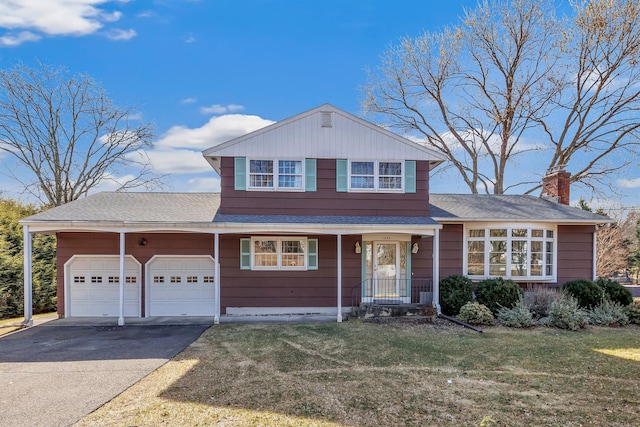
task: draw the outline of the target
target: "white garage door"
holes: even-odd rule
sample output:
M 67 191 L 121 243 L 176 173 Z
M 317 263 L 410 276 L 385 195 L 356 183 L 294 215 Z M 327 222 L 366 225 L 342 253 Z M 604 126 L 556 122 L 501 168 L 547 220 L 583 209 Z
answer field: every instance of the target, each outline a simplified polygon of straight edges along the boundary
M 67 316 L 72 317 L 119 317 L 119 275 L 120 269 L 119 256 L 74 256 L 66 265 L 67 279 L 67 297 L 69 310 Z M 139 317 L 141 308 L 140 297 L 140 264 L 131 256 L 125 256 L 124 313 L 125 317 Z
M 214 284 L 215 264 L 213 259 L 208 256 L 156 256 L 148 262 L 147 276 L 149 283 L 149 316 L 214 316 L 215 291 Z

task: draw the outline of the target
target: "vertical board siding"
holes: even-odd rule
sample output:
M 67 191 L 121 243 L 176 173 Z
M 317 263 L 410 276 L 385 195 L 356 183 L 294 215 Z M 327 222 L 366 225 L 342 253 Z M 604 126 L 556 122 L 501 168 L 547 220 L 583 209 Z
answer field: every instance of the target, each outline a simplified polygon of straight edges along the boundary
M 336 192 L 336 180 L 337 172 L 335 159 L 317 159 L 316 180 L 317 192 L 257 191 L 234 190 L 234 159 L 224 156 L 221 160 L 221 202 L 219 213 L 227 214 L 302 215 L 324 215 L 399 216 L 429 216 L 429 166 L 427 161 L 416 161 L 416 193 L 354 192 Z
M 557 239 L 558 237 L 557 247 L 557 281 L 560 286 L 570 280 L 585 278 L 591 280 L 592 276 L 593 262 L 593 241 L 595 226 L 591 225 L 562 226 L 558 226 Z

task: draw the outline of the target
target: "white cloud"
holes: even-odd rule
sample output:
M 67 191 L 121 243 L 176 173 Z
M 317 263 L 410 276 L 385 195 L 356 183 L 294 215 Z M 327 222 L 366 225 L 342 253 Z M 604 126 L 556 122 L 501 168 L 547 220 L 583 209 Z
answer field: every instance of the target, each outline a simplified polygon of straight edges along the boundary
M 154 143 L 154 150 L 145 151 L 156 171 L 163 173 L 181 174 L 211 172 L 212 168 L 202 155 L 201 151 L 271 124 L 275 122 L 257 116 L 249 115 L 224 115 L 210 118 L 201 128 L 188 128 L 184 126 L 172 126 L 159 140 Z
M 616 182 L 619 187 L 626 188 L 640 188 L 640 178 L 632 178 L 630 179 L 618 179 Z
M 192 129 L 184 126 L 174 126 L 167 131 L 155 144 L 155 148 L 183 148 L 204 150 L 213 146 L 272 124 L 275 122 L 252 115 L 228 114 L 230 115 L 216 116 L 211 118 L 201 127 Z
M 128 174 L 121 176 L 116 176 L 110 173 L 106 173 L 103 178 L 97 186 L 92 189 L 91 193 L 95 193 L 105 191 L 115 191 L 121 188 L 125 184 L 131 181 L 137 177 L 132 174 Z
M 230 104 L 226 106 L 219 104 L 215 104 L 207 107 L 201 107 L 199 111 L 203 114 L 212 114 L 217 115 L 221 114 L 238 112 L 244 110 L 244 106 L 235 104 Z
M 34 36 L 47 35 L 67 35 L 80 36 L 94 33 L 102 28 L 105 24 L 119 20 L 123 16 L 120 11 L 106 11 L 97 6 L 109 3 L 122 3 L 122 1 L 106 0 L 23 0 L 19 1 L 0 1 L 0 27 L 9 30 L 25 30 L 20 34 L 29 33 L 33 36 L 24 36 L 19 37 L 13 33 L 8 33 L 3 36 L 5 45 L 14 45 L 27 41 L 35 41 Z M 11 44 L 7 44 L 7 39 Z
M 196 102 L 197 102 L 197 98 L 193 97 L 188 97 L 183 99 L 179 102 L 182 104 L 192 104 Z
M 199 151 L 184 149 L 171 149 L 169 150 L 151 150 L 146 152 L 149 159 L 154 170 L 163 173 L 185 174 L 192 173 L 212 172 L 212 168 Z
M 25 42 L 30 41 L 37 41 L 41 39 L 41 37 L 29 31 L 24 31 L 17 33 L 8 33 L 1 37 L 0 38 L 0 46 L 17 46 Z
M 196 38 L 192 35 L 191 34 L 184 38 L 185 43 L 190 44 L 196 41 Z
M 137 34 L 136 30 L 131 29 L 127 30 L 119 29 L 112 29 L 106 32 L 107 39 L 108 38 L 112 40 L 128 40 L 136 36 Z
M 207 178 L 193 178 L 188 180 L 188 189 L 185 191 L 194 192 L 220 192 L 221 188 L 220 178 L 205 177 Z

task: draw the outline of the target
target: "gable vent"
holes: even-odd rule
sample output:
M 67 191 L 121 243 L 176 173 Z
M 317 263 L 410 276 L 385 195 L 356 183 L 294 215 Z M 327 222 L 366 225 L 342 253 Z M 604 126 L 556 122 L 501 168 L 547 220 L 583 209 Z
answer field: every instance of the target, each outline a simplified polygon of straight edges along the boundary
M 330 112 L 322 112 L 322 122 L 321 127 L 332 127 L 332 113 Z

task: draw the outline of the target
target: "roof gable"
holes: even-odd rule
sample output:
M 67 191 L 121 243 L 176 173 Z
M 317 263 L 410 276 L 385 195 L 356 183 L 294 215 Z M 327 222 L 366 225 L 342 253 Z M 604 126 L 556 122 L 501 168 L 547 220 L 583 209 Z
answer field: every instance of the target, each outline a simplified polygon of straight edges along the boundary
M 216 170 L 219 171 L 219 157 L 290 158 L 335 158 L 369 160 L 387 159 L 392 160 L 422 160 L 429 161 L 432 168 L 444 161 L 444 157 L 436 152 L 369 122 L 328 104 L 321 106 L 205 150 L 203 154 Z

